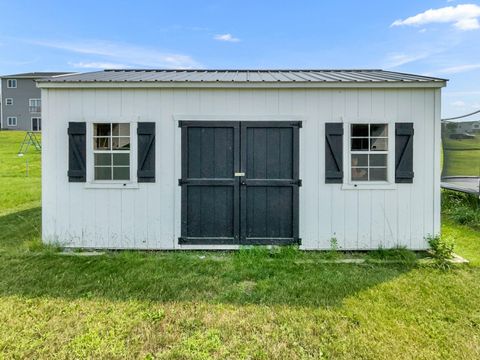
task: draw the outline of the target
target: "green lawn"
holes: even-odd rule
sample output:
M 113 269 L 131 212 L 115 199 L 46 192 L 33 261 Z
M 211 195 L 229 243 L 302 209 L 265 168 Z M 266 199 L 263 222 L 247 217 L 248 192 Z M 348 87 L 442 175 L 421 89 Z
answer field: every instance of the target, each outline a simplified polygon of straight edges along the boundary
M 448 149 L 474 149 L 479 150 L 480 148 L 480 134 L 478 134 L 472 139 L 452 139 L 448 137 L 443 138 L 444 144 L 444 146 Z
M 407 259 L 402 263 L 329 264 L 320 261 L 340 254 L 302 253 L 288 247 L 274 252 L 263 249 L 231 253 L 159 252 L 114 252 L 94 257 L 59 255 L 54 249 L 42 247 L 39 240 L 40 218 L 39 155 L 30 154 L 31 176 L 25 179 L 25 160 L 15 156 L 22 133 L 0 132 L 0 324 L 0 359 L 7 358 L 148 358 L 199 359 L 219 358 L 276 359 L 304 358 L 375 359 L 480 359 L 480 233 L 445 218 L 442 230 L 458 240 L 457 252 L 473 260 L 471 264 L 444 271 L 412 261 L 409 251 L 379 252 L 358 256 L 373 260 L 386 257 Z
M 444 160 L 448 161 L 447 166 L 444 170 L 443 175 L 446 176 L 480 176 L 480 134 L 477 134 L 475 139 L 444 139 L 445 143 L 443 145 L 446 150 L 446 153 L 442 153 L 442 161 Z
M 40 153 L 34 150 L 34 147 L 30 147 L 28 152 L 22 157 L 18 157 L 17 153 L 25 136 L 25 132 L 9 131 L 11 132 L 0 131 L 0 215 L 11 213 L 16 210 L 27 209 L 40 206 L 41 189 L 40 172 Z M 26 178 L 27 162 L 28 161 L 28 176 Z

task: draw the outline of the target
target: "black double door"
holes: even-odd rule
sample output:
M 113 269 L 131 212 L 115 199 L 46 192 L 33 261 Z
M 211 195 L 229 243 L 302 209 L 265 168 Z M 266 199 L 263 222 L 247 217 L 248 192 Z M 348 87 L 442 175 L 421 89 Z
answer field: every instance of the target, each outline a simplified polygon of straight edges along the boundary
M 302 124 L 298 122 L 270 121 L 246 121 L 242 122 L 226 121 L 181 121 L 179 125 L 182 129 L 182 177 L 179 181 L 182 191 L 181 244 L 256 244 L 260 245 L 275 244 L 289 244 L 298 242 L 299 195 L 299 128 Z

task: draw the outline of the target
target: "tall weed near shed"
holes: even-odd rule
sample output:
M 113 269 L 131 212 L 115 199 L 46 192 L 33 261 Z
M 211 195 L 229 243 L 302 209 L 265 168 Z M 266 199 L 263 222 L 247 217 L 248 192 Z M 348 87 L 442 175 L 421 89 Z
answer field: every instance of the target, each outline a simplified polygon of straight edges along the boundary
M 433 256 L 436 261 L 437 266 L 443 269 L 446 269 L 450 267 L 450 263 L 449 260 L 453 258 L 453 254 L 455 246 L 455 243 L 452 237 L 446 236 L 434 235 L 436 236 L 428 236 L 426 239 L 431 249 Z
M 387 261 L 403 263 L 408 264 L 414 264 L 417 259 L 417 255 L 414 251 L 407 249 L 404 247 L 398 247 L 390 249 L 378 248 L 377 250 L 373 250 L 367 253 L 367 260 Z
M 454 221 L 460 224 L 470 226 L 480 230 L 480 200 L 475 195 L 447 190 L 442 190 L 442 212 Z

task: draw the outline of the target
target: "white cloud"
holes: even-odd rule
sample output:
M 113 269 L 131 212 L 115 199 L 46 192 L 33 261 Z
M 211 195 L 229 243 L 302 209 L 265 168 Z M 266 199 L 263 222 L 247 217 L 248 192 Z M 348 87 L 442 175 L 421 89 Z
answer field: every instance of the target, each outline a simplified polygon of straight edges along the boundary
M 480 16 L 480 6 L 473 4 L 460 4 L 455 6 L 451 6 L 435 9 L 430 9 L 426 11 L 402 20 L 402 18 L 393 22 L 391 26 L 416 26 L 433 23 L 453 23 L 454 27 L 460 30 L 472 30 L 480 28 L 480 24 L 478 20 Z
M 125 69 L 131 67 L 125 64 L 112 63 L 104 62 L 70 62 L 69 65 L 70 65 L 77 68 L 96 69 Z
M 459 107 L 465 107 L 466 103 L 464 101 L 458 100 L 459 101 L 455 101 L 451 103 L 452 106 Z
M 74 53 L 94 55 L 104 59 L 95 61 L 97 64 L 122 65 L 122 67 L 148 67 L 183 68 L 197 68 L 202 66 L 191 57 L 183 54 L 169 53 L 163 52 L 152 48 L 148 48 L 130 44 L 98 40 L 68 41 L 70 42 L 46 40 L 38 41 L 28 41 L 35 45 L 58 49 Z M 91 61 L 92 65 L 95 62 Z
M 464 19 L 460 20 L 454 24 L 454 26 L 461 30 L 474 30 L 480 28 L 480 24 L 477 18 L 466 18 L 468 19 Z
M 219 41 L 232 42 L 239 42 L 240 40 L 240 39 L 233 36 L 232 34 L 228 33 L 226 34 L 219 34 L 214 36 L 214 39 Z
M 387 56 L 387 58 L 384 67 L 388 69 L 394 68 L 413 62 L 426 58 L 429 55 L 425 53 L 419 54 L 413 54 L 415 55 L 400 53 L 392 53 Z
M 474 70 L 480 69 L 480 63 L 475 63 L 477 64 L 467 64 L 449 67 L 441 69 L 436 71 L 436 73 L 449 74 L 453 74 L 471 71 Z

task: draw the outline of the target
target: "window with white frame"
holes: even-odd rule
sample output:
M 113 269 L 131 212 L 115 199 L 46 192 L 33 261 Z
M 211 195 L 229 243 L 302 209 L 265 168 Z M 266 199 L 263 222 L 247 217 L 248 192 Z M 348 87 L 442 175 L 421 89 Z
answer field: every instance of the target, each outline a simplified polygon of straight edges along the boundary
M 7 82 L 7 88 L 17 88 L 17 80 L 15 79 L 8 79 Z
M 131 153 L 130 130 L 130 123 L 95 123 L 93 126 L 93 142 L 94 164 L 94 181 L 116 180 L 121 181 L 130 180 L 130 157 Z
M 6 98 L 5 101 L 5 105 L 13 105 L 13 98 Z
M 370 124 L 351 124 L 350 131 L 350 178 L 351 182 L 384 182 L 388 181 L 388 152 L 389 148 L 388 137 L 388 124 L 372 123 Z
M 41 118 L 39 117 L 32 117 L 31 120 L 31 127 L 32 131 L 41 131 Z
M 7 117 L 7 126 L 13 126 L 11 127 L 17 126 L 17 117 Z
M 29 111 L 32 113 L 40 113 L 41 111 L 41 99 L 29 99 Z

